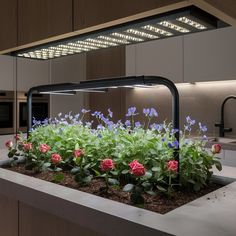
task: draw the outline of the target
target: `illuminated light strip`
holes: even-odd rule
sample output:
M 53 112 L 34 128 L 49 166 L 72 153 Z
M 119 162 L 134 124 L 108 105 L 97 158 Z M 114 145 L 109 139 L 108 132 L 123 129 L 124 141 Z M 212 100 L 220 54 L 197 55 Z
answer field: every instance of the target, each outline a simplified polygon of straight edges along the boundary
M 78 43 L 68 43 L 69 46 L 72 46 L 81 48 L 82 47 L 90 49 L 98 49 L 99 47 L 92 46 L 80 44 Z
M 126 40 L 121 40 L 119 39 L 106 36 L 99 36 L 98 39 L 102 39 L 108 41 L 114 42 L 115 43 L 124 44 L 128 44 L 131 43 Z
M 141 42 L 145 40 L 143 39 L 127 35 L 120 33 L 113 33 L 110 35 L 120 38 L 125 39 L 130 41 Z
M 142 27 L 143 29 L 157 33 L 161 35 L 168 36 L 172 36 L 173 34 L 172 33 L 161 29 L 153 26 L 151 25 L 147 25 Z
M 186 17 L 179 17 L 181 18 L 177 18 L 176 20 L 183 23 L 187 24 L 199 30 L 203 30 L 207 29 L 207 27 L 201 24 Z
M 139 30 L 133 29 L 129 29 L 125 32 L 129 33 L 143 37 L 151 39 L 155 39 L 160 38 L 156 35 L 153 35 Z
M 187 33 L 191 31 L 185 28 L 172 23 L 168 21 L 163 21 L 159 23 L 158 24 L 171 29 L 182 33 Z
M 100 44 L 103 44 L 109 46 L 118 46 L 118 44 L 110 42 L 97 39 L 96 39 L 89 38 L 85 40 L 88 42 L 96 43 Z
M 78 41 L 76 42 L 82 45 L 85 45 L 97 47 L 102 48 L 107 48 L 108 46 L 103 44 L 88 42 L 82 41 Z

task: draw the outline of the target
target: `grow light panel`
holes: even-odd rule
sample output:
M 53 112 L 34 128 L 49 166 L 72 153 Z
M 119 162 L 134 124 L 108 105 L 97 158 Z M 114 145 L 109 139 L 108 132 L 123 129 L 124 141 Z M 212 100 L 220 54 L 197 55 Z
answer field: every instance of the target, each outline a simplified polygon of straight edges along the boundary
M 14 55 L 21 57 L 44 60 L 51 59 L 74 54 L 88 52 L 94 50 L 96 50 L 123 45 L 127 45 L 136 43 L 140 43 L 152 40 L 156 40 L 174 36 L 187 34 L 217 28 L 218 19 L 211 15 L 195 7 L 189 7 L 181 9 L 135 21 L 126 23 L 121 25 L 114 26 L 97 31 L 81 35 L 75 36 L 58 41 L 45 44 L 15 52 Z

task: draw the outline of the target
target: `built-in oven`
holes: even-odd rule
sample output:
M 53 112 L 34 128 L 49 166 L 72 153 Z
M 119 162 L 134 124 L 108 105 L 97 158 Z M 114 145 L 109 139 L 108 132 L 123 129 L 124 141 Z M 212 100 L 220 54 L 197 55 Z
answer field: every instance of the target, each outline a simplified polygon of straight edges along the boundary
M 7 134 L 13 134 L 15 131 L 15 121 L 14 102 L 14 92 L 12 91 L 0 91 L 0 135 Z
M 32 116 L 35 120 L 40 121 L 42 121 L 49 117 L 49 95 L 43 94 L 33 94 L 32 99 Z M 28 113 L 27 108 L 27 94 L 23 92 L 18 92 L 17 95 L 17 122 L 17 131 L 26 132 L 27 130 L 27 117 Z

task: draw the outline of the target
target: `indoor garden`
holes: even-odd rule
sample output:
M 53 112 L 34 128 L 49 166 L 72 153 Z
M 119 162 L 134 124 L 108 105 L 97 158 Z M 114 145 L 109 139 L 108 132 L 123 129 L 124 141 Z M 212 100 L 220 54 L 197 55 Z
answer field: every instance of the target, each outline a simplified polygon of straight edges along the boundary
M 158 212 L 164 213 L 211 191 L 220 187 L 211 181 L 213 165 L 221 171 L 221 165 L 217 156 L 221 149 L 220 144 L 214 144 L 210 150 L 205 149 L 207 138 L 205 134 L 207 127 L 203 124 L 192 119 L 188 115 L 183 131 L 174 129 L 171 123 L 158 123 L 158 112 L 153 108 L 144 108 L 141 113 L 134 107 L 130 107 L 127 112 L 125 120 L 114 123 L 112 110 L 108 109 L 107 115 L 97 111 L 92 112 L 83 108 L 80 114 L 74 114 L 70 113 L 65 115 L 59 114 L 54 118 L 47 119 L 41 122 L 34 120 L 34 125 L 27 139 L 24 134 L 16 134 L 15 140 L 6 142 L 6 146 L 9 150 L 10 166 L 5 167 L 15 171 L 73 188 L 125 203 L 134 205 Z M 192 138 L 191 130 L 198 133 L 198 138 Z M 179 152 L 179 162 L 174 157 L 175 151 Z M 180 135 L 179 143 L 175 137 L 177 131 Z M 92 122 L 85 121 L 90 115 Z

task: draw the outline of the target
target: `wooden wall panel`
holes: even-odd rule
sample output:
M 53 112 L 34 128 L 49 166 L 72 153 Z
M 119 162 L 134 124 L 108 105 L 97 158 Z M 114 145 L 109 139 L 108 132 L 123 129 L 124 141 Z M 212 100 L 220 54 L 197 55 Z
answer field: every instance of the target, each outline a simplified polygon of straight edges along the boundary
M 74 25 L 75 29 L 79 29 L 107 22 L 114 20 L 132 15 L 153 9 L 163 7 L 168 5 L 177 3 L 185 1 L 181 0 L 124 0 L 84 0 L 74 0 Z
M 49 37 L 58 35 L 69 32 L 73 31 L 72 22 L 72 0 L 19 0 L 18 1 L 18 45 L 22 45 L 25 44 L 42 39 L 45 39 Z
M 1 33 L 0 40 L 0 51 L 2 50 L 11 48 L 17 46 L 17 0 L 1 0 L 0 11 L 0 35 Z
M 114 47 L 116 48 L 102 49 L 104 50 L 95 51 L 87 53 L 87 76 L 86 76 L 88 80 L 93 79 L 103 78 L 114 77 L 125 75 L 125 47 Z M 114 111 L 114 120 L 121 119 L 124 113 L 125 105 L 124 91 L 121 89 L 114 89 L 105 94 L 101 93 L 90 94 L 90 108 L 92 111 L 96 110 L 101 111 L 107 115 L 107 109 L 110 108 Z
M 18 201 L 7 197 L 3 195 L 0 195 L 0 235 L 3 236 L 18 236 Z

